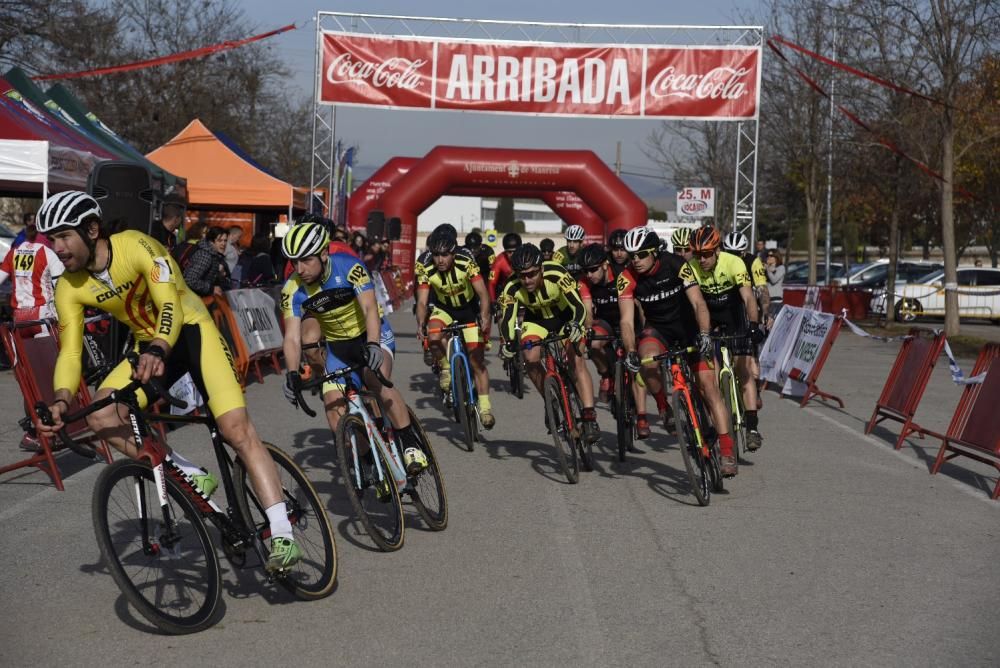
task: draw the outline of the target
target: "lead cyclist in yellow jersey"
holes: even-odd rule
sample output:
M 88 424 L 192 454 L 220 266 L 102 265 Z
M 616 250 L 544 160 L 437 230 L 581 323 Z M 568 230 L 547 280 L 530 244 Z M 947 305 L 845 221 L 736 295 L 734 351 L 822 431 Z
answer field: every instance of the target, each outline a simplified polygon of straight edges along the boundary
M 50 406 L 54 425 L 37 424 L 38 430 L 51 436 L 63 427 L 62 418 L 80 383 L 84 307 L 95 307 L 107 312 L 131 329 L 140 354 L 135 372 L 125 360 L 104 379 L 95 397 L 101 399 L 135 379 L 145 383 L 156 376 L 167 388 L 188 371 L 204 397 L 223 437 L 246 464 L 253 485 L 265 507 L 272 534 L 271 552 L 266 566 L 269 571 L 284 570 L 301 559 L 301 550 L 294 541 L 275 465 L 263 445 L 248 414 L 240 383 L 232 364 L 232 355 L 202 301 L 186 287 L 176 262 L 158 241 L 135 230 L 105 236 L 101 224 L 101 211 L 97 201 L 83 191 L 65 191 L 46 200 L 38 214 L 38 231 L 47 234 L 66 269 L 56 288 L 55 299 L 59 322 L 60 348 L 53 381 L 55 398 Z M 88 416 L 88 425 L 95 435 L 130 457 L 138 455 L 131 428 L 123 422 L 114 403 Z M 188 475 L 203 494 L 210 495 L 218 485 L 214 477 L 173 450 L 169 457 Z
M 720 251 L 720 235 L 711 227 L 697 229 L 691 236 L 691 247 L 695 258 L 683 266 L 679 275 L 685 286 L 697 283 L 708 306 L 712 327 L 724 330 L 727 334 L 746 338 L 729 347 L 734 356 L 736 372 L 740 379 L 745 410 L 745 419 L 748 431 L 747 448 L 753 452 L 762 445 L 762 437 L 758 429 L 758 401 L 753 346 L 763 341 L 764 334 L 759 325 L 759 310 L 743 260 L 735 255 Z

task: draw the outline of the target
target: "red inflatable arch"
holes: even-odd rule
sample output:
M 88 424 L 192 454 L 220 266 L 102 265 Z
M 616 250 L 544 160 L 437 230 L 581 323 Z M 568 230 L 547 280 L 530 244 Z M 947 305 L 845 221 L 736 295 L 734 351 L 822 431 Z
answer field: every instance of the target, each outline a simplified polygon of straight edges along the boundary
M 585 229 L 588 235 L 601 237 L 616 229 L 628 229 L 646 224 L 647 207 L 592 151 L 571 151 L 458 147 L 439 146 L 434 149 L 389 188 L 382 197 L 379 207 L 387 218 L 400 217 L 402 225 L 401 239 L 393 245 L 393 263 L 402 268 L 405 285 L 412 286 L 417 216 L 441 196 L 459 188 L 508 192 L 570 191 L 579 196 L 597 216 L 597 224 L 590 223 Z
M 578 224 L 588 231 L 587 242 L 598 242 L 602 240 L 603 221 L 576 193 L 569 191 L 534 190 L 516 191 L 488 188 L 460 188 L 449 189 L 445 194 L 460 196 L 481 196 L 537 198 L 541 200 L 569 225 Z M 391 186 L 410 170 L 421 159 L 409 157 L 394 157 L 385 163 L 354 191 L 349 200 L 347 218 L 349 229 L 364 230 L 370 212 L 378 207 L 380 198 Z M 599 232 L 590 233 L 593 229 Z

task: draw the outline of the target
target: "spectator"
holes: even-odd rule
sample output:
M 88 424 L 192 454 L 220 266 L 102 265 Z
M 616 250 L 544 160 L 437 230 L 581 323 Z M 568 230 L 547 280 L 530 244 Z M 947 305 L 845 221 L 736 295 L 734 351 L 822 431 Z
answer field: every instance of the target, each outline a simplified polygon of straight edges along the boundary
M 755 243 L 755 252 L 756 256 L 760 258 L 760 260 L 766 264 L 769 253 L 765 246 L 765 242 L 759 238 Z
M 359 231 L 355 231 L 351 236 L 350 245 L 352 249 L 358 256 L 363 258 L 368 252 L 368 242 L 364 234 Z
M 269 251 L 270 243 L 266 235 L 257 235 L 252 238 L 249 251 L 241 256 L 241 264 L 246 257 L 250 258 L 243 273 L 245 284 L 253 286 L 267 285 L 275 281 L 275 275 Z
M 540 241 L 539 247 L 544 261 L 551 261 L 554 253 L 554 241 L 549 238 L 545 238 Z
M 338 225 L 334 227 L 332 237 L 334 241 L 336 241 L 347 244 L 349 239 L 349 235 L 344 227 Z
M 213 226 L 208 229 L 204 239 L 199 242 L 190 256 L 190 260 L 182 272 L 186 284 L 197 294 L 204 297 L 214 295 L 221 296 L 224 289 L 228 289 L 231 284 L 225 257 L 226 244 L 228 239 L 227 230 L 220 226 Z
M 243 228 L 237 225 L 229 226 L 227 231 L 228 239 L 224 253 L 229 273 L 237 279 L 239 278 L 235 273 L 239 258 L 241 252 L 239 242 L 243 234 Z
M 168 195 L 164 200 L 162 207 L 162 224 L 168 233 L 167 240 L 168 250 L 172 251 L 179 245 L 177 239 L 177 231 L 181 226 L 184 220 L 185 208 L 183 200 L 175 195 Z
M 170 252 L 182 270 L 186 267 L 190 260 L 192 254 L 203 237 L 206 227 L 204 223 L 200 222 L 196 222 L 187 229 L 185 241 L 176 245 Z
M 983 265 L 982 261 L 981 259 L 977 257 L 974 261 L 974 266 L 977 267 L 982 267 Z
M 22 217 L 22 221 L 24 228 L 15 238 L 11 246 L 11 251 L 27 241 L 40 244 L 51 249 L 52 247 L 51 243 L 45 235 L 38 235 L 37 230 L 35 213 L 25 213 Z
M 777 249 L 768 251 L 767 256 L 765 269 L 767 274 L 769 296 L 770 296 L 769 316 L 772 321 L 782 306 L 783 298 L 783 285 L 786 269 L 783 265 L 782 257 Z

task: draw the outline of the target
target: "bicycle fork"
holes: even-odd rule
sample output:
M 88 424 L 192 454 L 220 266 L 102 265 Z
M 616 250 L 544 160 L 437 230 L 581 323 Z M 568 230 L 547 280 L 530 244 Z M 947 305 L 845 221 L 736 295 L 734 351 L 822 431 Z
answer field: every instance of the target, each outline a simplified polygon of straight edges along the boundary
M 684 380 L 683 375 L 679 366 L 675 364 L 671 368 L 671 373 L 673 381 L 673 391 L 681 393 L 684 398 L 694 433 L 698 450 L 702 457 L 708 460 L 711 456 L 702 433 L 699 419 L 693 401 L 690 388 Z

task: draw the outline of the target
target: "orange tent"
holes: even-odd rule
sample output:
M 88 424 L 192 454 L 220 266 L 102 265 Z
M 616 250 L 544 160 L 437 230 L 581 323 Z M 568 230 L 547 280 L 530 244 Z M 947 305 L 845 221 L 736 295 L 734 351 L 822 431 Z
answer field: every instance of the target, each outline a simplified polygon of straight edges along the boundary
M 260 170 L 228 147 L 199 120 L 195 119 L 170 141 L 148 154 L 147 158 L 169 172 L 187 179 L 189 203 L 190 207 L 235 208 L 242 210 L 283 208 L 291 210 L 295 196 L 294 189 L 291 185 Z

